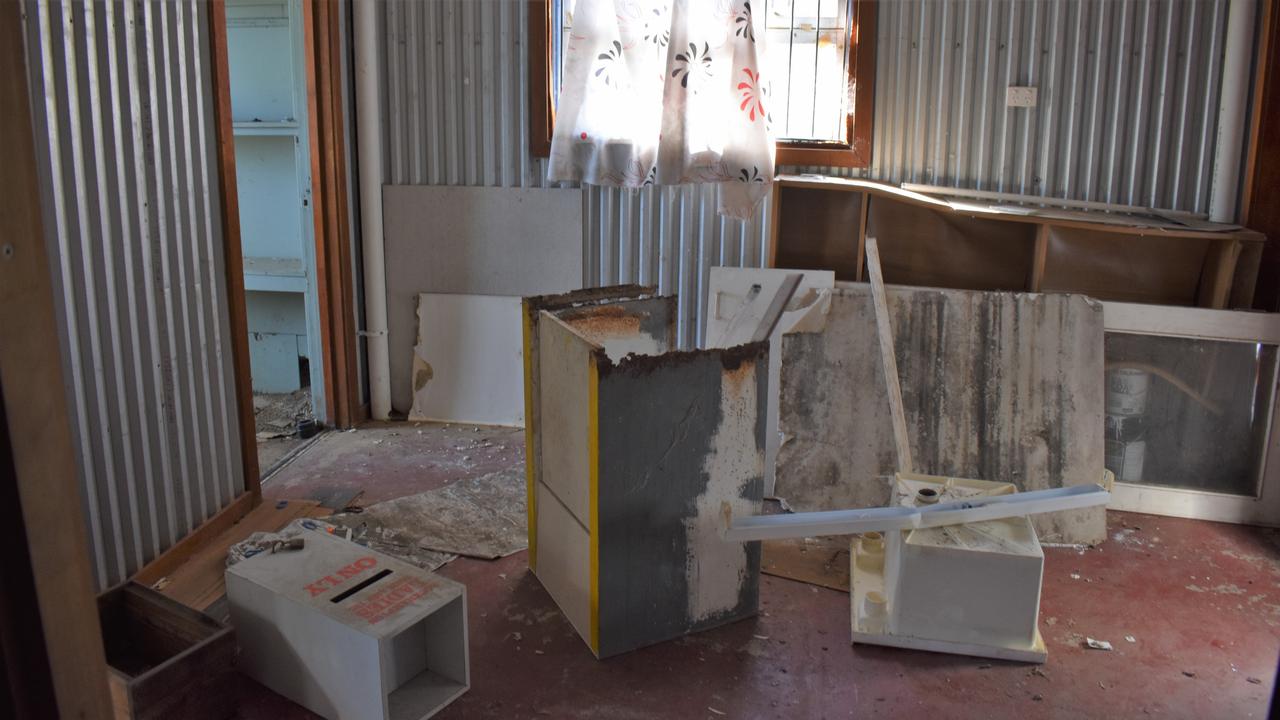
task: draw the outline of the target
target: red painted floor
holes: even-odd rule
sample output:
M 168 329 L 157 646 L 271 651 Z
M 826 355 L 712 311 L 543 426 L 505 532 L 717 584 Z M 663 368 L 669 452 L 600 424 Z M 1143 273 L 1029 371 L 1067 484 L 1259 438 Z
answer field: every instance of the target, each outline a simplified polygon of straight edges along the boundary
M 459 558 L 440 572 L 467 585 L 469 597 L 472 689 L 437 718 L 773 718 L 924 717 L 1115 718 L 1119 717 L 1256 718 L 1266 717 L 1280 648 L 1280 533 L 1270 530 L 1115 512 L 1109 514 L 1110 540 L 1094 549 L 1047 548 L 1040 627 L 1050 651 L 1047 664 L 1036 666 L 849 644 L 848 595 L 764 575 L 759 617 L 601 662 L 595 659 L 527 568 L 525 552 L 492 563 Z M 478 435 L 495 444 L 492 452 L 478 452 L 459 439 L 471 431 L 402 424 L 351 433 L 319 455 L 304 454 L 264 490 L 269 497 L 306 497 L 310 484 L 361 483 L 364 502 L 425 490 L 503 462 L 520 461 L 522 433 L 483 429 Z M 311 719 L 311 714 L 245 678 L 241 717 L 251 720 Z M 1112 642 L 1112 652 L 1084 649 L 1085 636 Z M 461 465 L 438 459 L 440 453 L 472 458 Z M 351 442 L 357 451 L 344 452 L 342 442 Z

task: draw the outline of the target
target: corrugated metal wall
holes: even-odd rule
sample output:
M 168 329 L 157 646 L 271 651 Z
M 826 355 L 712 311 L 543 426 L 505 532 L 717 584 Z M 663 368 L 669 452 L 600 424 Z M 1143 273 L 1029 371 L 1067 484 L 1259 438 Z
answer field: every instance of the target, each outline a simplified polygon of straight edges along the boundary
M 916 182 L 1198 211 L 1207 211 L 1228 0 L 903 0 L 879 3 L 872 167 L 865 172 L 802 167 L 802 171 L 870 177 L 890 182 Z M 528 154 L 526 3 L 520 0 L 398 0 L 384 4 L 388 183 L 545 187 L 545 162 Z M 715 264 L 760 265 L 768 223 L 765 208 L 749 223 L 722 219 L 716 215 L 714 191 L 703 188 L 620 190 L 585 188 L 584 231 L 590 283 L 657 282 L 664 292 L 680 292 L 685 343 L 700 335 L 701 299 L 707 268 Z M 1038 109 L 1005 109 L 1004 87 L 1021 84 L 1039 87 Z
M 209 62 L 207 7 L 197 0 L 111 1 L 24 2 L 25 35 L 46 224 L 60 305 L 63 359 L 96 580 L 101 587 L 119 582 L 243 492 L 226 302 Z

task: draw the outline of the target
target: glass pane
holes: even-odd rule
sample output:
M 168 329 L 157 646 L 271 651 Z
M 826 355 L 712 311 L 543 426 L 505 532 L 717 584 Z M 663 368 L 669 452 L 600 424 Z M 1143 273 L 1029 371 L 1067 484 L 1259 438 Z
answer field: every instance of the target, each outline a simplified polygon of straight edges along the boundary
M 1277 347 L 1253 343 L 1194 339 L 1107 332 L 1105 344 L 1106 370 L 1106 465 L 1121 482 L 1166 486 L 1249 496 L 1257 495 L 1273 401 L 1277 364 Z

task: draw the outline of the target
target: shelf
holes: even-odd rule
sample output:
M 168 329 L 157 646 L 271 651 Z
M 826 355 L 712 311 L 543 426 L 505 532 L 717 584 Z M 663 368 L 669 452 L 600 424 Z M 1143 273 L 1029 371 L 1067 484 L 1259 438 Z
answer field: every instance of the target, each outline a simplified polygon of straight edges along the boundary
M 1236 226 L 1190 220 L 1182 214 L 1159 211 L 1110 212 L 1025 206 L 987 205 L 982 201 L 948 200 L 874 181 L 807 175 L 780 175 L 776 182 L 769 253 L 771 267 L 835 270 L 838 281 L 862 280 L 865 237 L 878 238 L 886 281 L 891 284 L 976 290 L 1084 293 L 1101 300 L 1222 308 L 1251 306 L 1264 240 L 1262 234 Z
M 306 293 L 308 285 L 307 275 L 301 259 L 291 258 L 275 258 L 245 257 L 243 261 L 246 291 L 287 292 Z
M 239 136 L 296 136 L 299 132 L 299 123 L 290 121 L 280 122 L 233 122 L 233 134 Z

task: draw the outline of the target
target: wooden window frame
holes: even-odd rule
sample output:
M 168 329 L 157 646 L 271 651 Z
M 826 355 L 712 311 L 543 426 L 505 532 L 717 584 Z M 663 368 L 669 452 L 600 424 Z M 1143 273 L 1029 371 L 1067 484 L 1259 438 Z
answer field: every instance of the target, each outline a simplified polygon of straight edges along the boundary
M 875 68 L 875 48 L 877 0 L 851 0 L 854 25 L 851 35 L 851 60 L 848 67 L 849 81 L 854 86 L 853 111 L 847 118 L 846 142 L 805 141 L 778 141 L 774 164 L 860 168 L 869 167 L 871 158 Z M 537 157 L 548 157 L 555 123 L 555 104 L 550 53 L 555 21 L 552 0 L 528 0 L 529 72 L 530 96 L 530 150 Z

